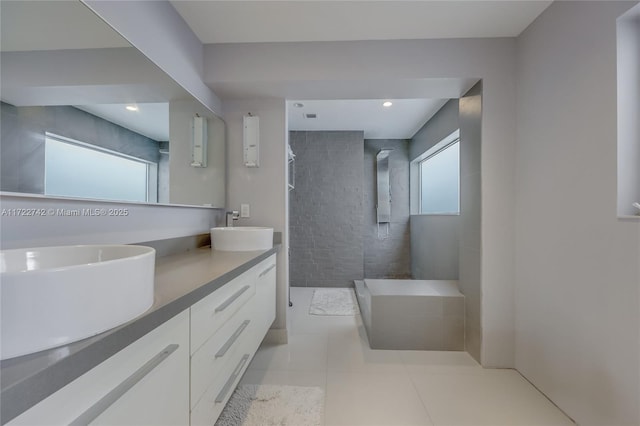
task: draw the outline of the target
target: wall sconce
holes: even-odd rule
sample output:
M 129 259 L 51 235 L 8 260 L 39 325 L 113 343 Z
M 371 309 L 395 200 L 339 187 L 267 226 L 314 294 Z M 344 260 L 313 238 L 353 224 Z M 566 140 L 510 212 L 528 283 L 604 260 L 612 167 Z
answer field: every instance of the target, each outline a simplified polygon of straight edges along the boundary
M 191 167 L 207 167 L 207 119 L 198 115 L 193 118 L 192 127 L 192 141 L 191 145 L 192 151 L 192 158 Z
M 259 167 L 259 116 L 254 116 L 249 113 L 249 114 L 243 117 L 243 145 L 244 165 L 247 167 Z

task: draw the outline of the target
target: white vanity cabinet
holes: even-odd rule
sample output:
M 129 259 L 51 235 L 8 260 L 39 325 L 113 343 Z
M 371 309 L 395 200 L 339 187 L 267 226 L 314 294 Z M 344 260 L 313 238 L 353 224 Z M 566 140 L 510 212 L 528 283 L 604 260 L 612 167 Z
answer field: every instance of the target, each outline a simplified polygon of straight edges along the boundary
M 276 277 L 275 272 L 276 258 L 275 253 L 237 278 L 241 283 L 236 285 L 236 292 L 228 292 L 231 297 L 247 285 L 252 285 L 251 289 L 244 292 L 253 294 L 250 298 L 241 302 L 238 296 L 228 306 L 236 303 L 233 315 L 229 316 L 221 326 L 208 328 L 210 335 L 207 340 L 192 353 L 191 360 L 191 425 L 213 425 L 230 397 L 273 321 L 275 317 L 275 293 Z M 213 315 L 211 308 L 221 302 L 215 292 L 201 300 L 202 304 L 209 307 L 209 316 Z M 192 337 L 193 330 L 202 328 L 204 324 L 196 322 L 194 312 L 200 306 L 194 305 L 192 309 Z M 216 299 L 216 303 L 209 303 L 209 299 Z
M 10 425 L 80 425 L 84 424 L 109 425 L 188 425 L 189 388 L 189 311 L 185 310 L 95 367 L 9 422 Z
M 274 254 L 198 301 L 191 306 L 7 423 L 11 425 L 155 425 L 213 425 L 230 397 L 275 318 L 276 300 L 276 255 Z

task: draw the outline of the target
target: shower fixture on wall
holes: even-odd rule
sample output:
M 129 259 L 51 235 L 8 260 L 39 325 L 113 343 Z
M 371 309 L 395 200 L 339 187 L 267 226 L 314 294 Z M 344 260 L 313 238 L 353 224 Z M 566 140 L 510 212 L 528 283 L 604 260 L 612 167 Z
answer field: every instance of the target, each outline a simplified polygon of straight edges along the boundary
M 376 215 L 376 219 L 378 230 L 378 239 L 385 239 L 389 236 L 391 216 L 391 191 L 389 169 L 389 156 L 393 149 L 388 149 L 382 148 L 376 155 L 376 170 L 377 192 Z M 380 235 L 380 224 L 386 224 L 386 235 Z

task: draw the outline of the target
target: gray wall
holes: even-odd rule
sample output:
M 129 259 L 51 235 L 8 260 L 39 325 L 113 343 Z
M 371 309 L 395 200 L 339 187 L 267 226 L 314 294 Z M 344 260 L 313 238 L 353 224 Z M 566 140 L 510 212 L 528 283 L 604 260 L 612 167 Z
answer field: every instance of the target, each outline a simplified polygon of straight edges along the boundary
M 44 194 L 45 148 L 45 131 L 157 163 L 160 158 L 158 142 L 98 117 L 70 106 L 54 106 L 18 107 L 5 103 L 1 103 L 0 119 L 2 132 L 0 144 L 1 168 L 1 191 Z
M 296 188 L 289 193 L 290 211 L 289 217 L 290 241 L 290 286 L 335 287 L 352 287 L 354 279 L 362 279 L 364 274 L 363 241 L 363 142 L 363 131 L 289 132 L 289 142 L 296 156 Z
M 411 260 L 413 277 L 417 279 L 458 279 L 461 292 L 465 295 L 465 348 L 476 360 L 480 361 L 482 336 L 481 319 L 481 242 L 480 238 L 481 226 L 480 218 L 481 210 L 481 158 L 480 153 L 482 134 L 482 84 L 478 83 L 460 99 L 452 99 L 417 132 L 411 143 L 411 159 L 416 158 L 459 128 L 460 132 L 460 215 L 412 215 L 411 220 Z M 413 193 L 412 200 L 418 200 L 417 188 L 412 188 Z M 412 173 L 418 173 L 417 167 L 412 167 Z M 412 213 L 418 208 L 412 204 Z M 417 174 L 411 178 L 418 180 Z
M 480 361 L 483 337 L 481 310 L 482 303 L 481 272 L 482 251 L 481 230 L 481 215 L 483 199 L 481 197 L 481 158 L 482 124 L 483 107 L 482 102 L 482 82 L 479 82 L 459 100 L 460 154 L 460 213 L 458 226 L 459 238 L 459 286 L 461 291 L 465 296 L 465 348 L 476 360 Z M 508 304 L 500 309 L 512 311 L 512 305 Z
M 418 207 L 419 193 L 419 188 L 417 184 L 412 189 L 411 244 L 411 271 L 414 279 L 458 279 L 459 252 L 458 247 L 458 232 L 460 217 L 455 215 L 416 215 Z M 414 160 L 426 151 L 459 128 L 458 113 L 458 99 L 452 99 L 445 104 L 412 138 L 410 146 L 410 159 Z M 417 175 L 412 176 L 412 181 L 418 182 L 418 167 L 414 166 L 411 171 Z
M 459 225 L 459 216 L 447 215 L 412 215 L 410 222 L 411 235 L 410 240 L 411 274 L 414 279 L 459 279 L 459 244 L 458 239 Z
M 516 366 L 521 373 L 581 425 L 640 425 L 640 371 L 640 219 L 616 219 L 616 132 L 617 126 L 616 19 L 636 2 L 554 2 L 518 39 L 517 75 L 516 238 Z
M 372 139 L 364 139 L 364 212 L 363 231 L 364 253 L 364 278 L 411 278 L 411 261 L 409 219 L 409 140 Z M 392 148 L 389 158 L 389 168 L 391 191 L 391 220 L 388 238 L 382 239 L 378 238 L 378 228 L 376 222 L 376 155 L 381 148 Z M 387 225 L 380 224 L 380 235 L 386 235 Z

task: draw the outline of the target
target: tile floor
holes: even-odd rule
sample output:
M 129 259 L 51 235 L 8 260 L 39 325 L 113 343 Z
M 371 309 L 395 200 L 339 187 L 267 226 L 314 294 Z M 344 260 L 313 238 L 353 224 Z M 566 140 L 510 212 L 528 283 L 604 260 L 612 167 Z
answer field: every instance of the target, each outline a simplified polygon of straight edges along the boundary
M 530 384 L 515 370 L 483 369 L 465 352 L 399 351 L 371 350 L 359 316 L 351 317 L 314 316 L 308 314 L 313 288 L 291 288 L 291 295 L 294 306 L 288 311 L 289 341 L 288 345 L 263 345 L 257 353 L 242 380 L 243 384 L 274 384 L 321 387 L 325 392 L 324 422 L 325 426 L 340 425 L 442 425 L 461 426 L 468 425 L 513 426 L 574 425 L 567 417 Z

